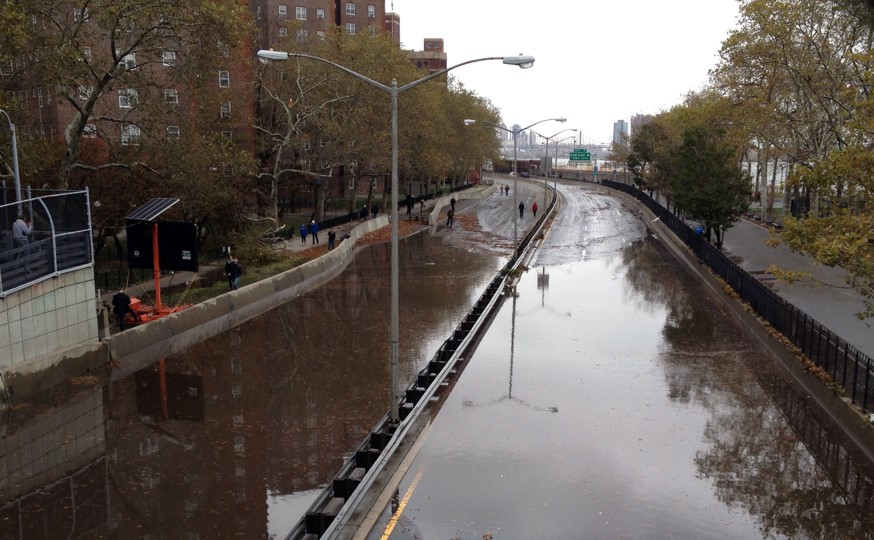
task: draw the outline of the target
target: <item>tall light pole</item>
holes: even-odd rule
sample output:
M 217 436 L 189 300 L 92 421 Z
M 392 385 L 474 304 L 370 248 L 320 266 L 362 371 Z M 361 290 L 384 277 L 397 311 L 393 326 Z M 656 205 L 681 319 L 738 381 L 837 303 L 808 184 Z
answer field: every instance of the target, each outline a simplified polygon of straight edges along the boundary
M 566 122 L 566 118 L 561 117 L 559 118 L 549 118 L 541 120 L 522 128 L 511 130 L 502 126 L 486 121 L 480 121 L 481 123 L 503 130 L 512 134 L 514 143 L 513 172 L 513 192 L 514 196 L 513 200 L 514 242 L 514 255 L 518 255 L 518 220 L 516 211 L 518 206 L 517 199 L 517 183 L 518 173 L 517 164 L 518 134 L 538 124 L 549 121 Z M 469 126 L 477 123 L 476 119 L 465 119 L 464 124 Z
M 570 131 L 580 131 L 575 128 L 566 128 L 550 136 L 545 136 L 535 131 L 534 133 L 541 137 L 546 138 L 546 144 L 545 149 L 546 156 L 544 161 L 549 162 L 548 157 L 548 153 L 549 141 L 554 138 L 558 135 L 565 132 Z M 546 200 L 547 195 L 548 183 L 547 179 L 549 175 L 549 170 L 545 171 L 544 186 L 544 205 Z M 556 159 L 557 157 L 557 148 L 556 150 Z
M 14 180 L 16 195 L 16 200 L 18 203 L 18 213 L 21 214 L 23 210 L 20 180 L 17 150 L 17 143 L 16 128 L 9 115 L 5 110 L 0 109 L 0 113 L 7 118 L 11 133 L 11 144 Z
M 392 200 L 391 223 L 391 338 L 390 381 L 390 422 L 396 425 L 399 421 L 398 357 L 399 327 L 399 286 L 398 199 L 398 108 L 397 104 L 398 94 L 442 75 L 451 70 L 471 63 L 492 60 L 501 60 L 504 64 L 518 66 L 523 69 L 531 68 L 535 60 L 533 56 L 524 55 L 500 57 L 487 57 L 466 61 L 432 73 L 427 76 L 398 87 L 397 79 L 392 79 L 389 85 L 383 84 L 341 65 L 321 57 L 300 53 L 293 53 L 269 50 L 259 50 L 256 55 L 262 62 L 283 61 L 291 57 L 306 58 L 328 64 L 372 86 L 389 94 L 391 98 L 391 196 Z

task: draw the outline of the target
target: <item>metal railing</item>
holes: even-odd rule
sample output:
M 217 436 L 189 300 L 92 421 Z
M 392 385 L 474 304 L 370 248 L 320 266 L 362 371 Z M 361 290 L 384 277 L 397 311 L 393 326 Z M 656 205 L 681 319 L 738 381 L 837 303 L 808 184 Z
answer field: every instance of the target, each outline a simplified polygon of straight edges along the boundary
M 93 265 L 89 195 L 87 189 L 82 191 L 28 191 L 28 198 L 19 201 L 0 204 L 0 219 L 3 223 L 3 228 L 0 232 L 0 298 L 41 281 L 88 266 Z M 14 246 L 11 232 L 13 223 L 17 219 L 19 206 L 32 223 L 29 243 L 23 246 Z
M 823 325 L 774 292 L 740 267 L 723 253 L 699 235 L 686 223 L 645 193 L 632 186 L 605 180 L 602 185 L 627 193 L 646 206 L 682 241 L 723 280 L 763 319 L 799 349 L 812 362 L 830 376 L 835 384 L 841 386 L 848 397 L 865 412 L 869 412 L 872 405 L 872 365 L 871 358 L 854 347 Z

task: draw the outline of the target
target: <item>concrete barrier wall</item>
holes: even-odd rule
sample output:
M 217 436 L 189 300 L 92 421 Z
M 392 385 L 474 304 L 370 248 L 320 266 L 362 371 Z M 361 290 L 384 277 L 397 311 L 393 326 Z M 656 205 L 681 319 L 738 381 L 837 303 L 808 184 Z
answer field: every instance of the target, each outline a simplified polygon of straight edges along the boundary
M 265 280 L 251 284 L 206 301 L 169 316 L 112 336 L 105 341 L 110 359 L 114 361 L 112 376 L 113 380 L 124 377 L 164 357 L 181 352 L 193 345 L 230 329 L 281 305 L 306 292 L 318 287 L 340 274 L 353 258 L 356 241 L 363 236 L 388 224 L 389 219 L 386 214 L 356 226 L 351 232 L 349 239 L 340 241 L 334 250 L 314 260 Z
M 96 342 L 98 338 L 97 306 L 93 267 L 87 267 L 38 282 L 27 288 L 0 299 L 0 368 L 2 372 L 40 369 L 61 351 L 83 344 Z
M 483 200 L 492 194 L 497 190 L 497 186 L 493 184 L 491 185 L 482 187 L 479 189 L 469 189 L 438 198 L 435 202 L 434 206 L 428 217 L 429 230 L 432 235 L 435 231 L 440 219 L 440 213 L 443 208 L 450 205 L 450 201 L 454 196 L 457 201 L 462 200 Z

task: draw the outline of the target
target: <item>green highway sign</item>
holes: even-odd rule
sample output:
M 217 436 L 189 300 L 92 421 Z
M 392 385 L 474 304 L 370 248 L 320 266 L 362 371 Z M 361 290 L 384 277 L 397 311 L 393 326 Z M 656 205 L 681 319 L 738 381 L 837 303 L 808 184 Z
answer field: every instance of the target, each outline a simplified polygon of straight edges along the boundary
M 569 158 L 572 161 L 591 161 L 590 153 L 585 149 L 575 149 L 570 153 Z

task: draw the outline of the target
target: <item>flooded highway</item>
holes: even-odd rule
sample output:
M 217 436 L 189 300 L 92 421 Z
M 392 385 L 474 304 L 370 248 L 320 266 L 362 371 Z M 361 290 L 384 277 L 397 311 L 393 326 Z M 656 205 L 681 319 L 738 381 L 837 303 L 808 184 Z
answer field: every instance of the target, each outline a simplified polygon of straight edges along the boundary
M 388 507 L 370 538 L 416 539 L 619 538 L 870 538 L 873 488 L 871 469 L 830 425 L 823 424 L 772 360 L 762 354 L 647 230 L 640 214 L 598 186 L 559 185 L 565 203 L 519 282 L 516 296 L 507 299 L 437 416 L 427 440 L 399 490 L 394 521 Z M 12 411 L 4 434 L 0 488 L 0 540 L 32 538 L 282 538 L 388 409 L 389 309 L 389 245 L 365 246 L 341 276 L 277 309 L 122 381 L 76 380 Z M 456 227 L 403 239 L 400 252 L 400 354 L 402 386 L 424 366 L 503 264 L 512 244 L 513 197 L 494 196 L 456 215 Z M 520 197 L 530 206 L 543 187 L 519 185 Z
M 743 334 L 646 228 L 642 216 L 599 187 L 562 186 L 565 203 L 558 219 L 518 284 L 516 297 L 507 300 L 441 410 L 424 445 L 399 488 L 394 504 L 387 508 L 369 538 L 413 539 L 584 538 L 871 538 L 872 470 L 830 426 L 822 424 L 782 371 Z

